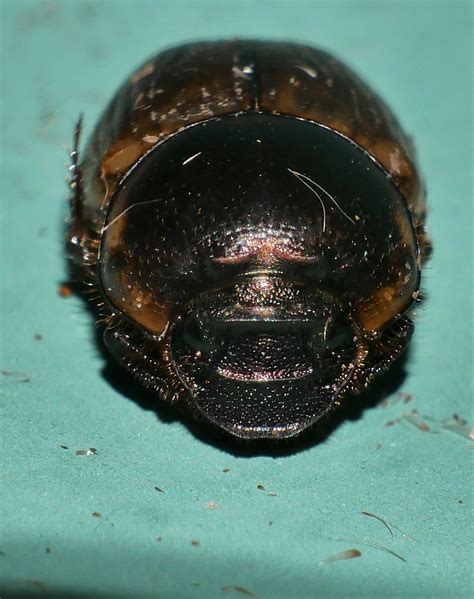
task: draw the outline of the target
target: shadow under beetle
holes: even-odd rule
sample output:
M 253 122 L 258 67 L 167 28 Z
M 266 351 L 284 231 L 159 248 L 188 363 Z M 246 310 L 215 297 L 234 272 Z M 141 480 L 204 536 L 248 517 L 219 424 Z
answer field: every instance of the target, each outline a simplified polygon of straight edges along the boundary
M 145 63 L 126 80 L 103 113 L 82 155 L 78 157 L 79 124 L 72 156 L 71 209 L 68 250 L 86 283 L 98 290 L 105 328 L 104 341 L 111 353 L 140 383 L 197 420 L 205 421 L 240 438 L 283 438 L 297 435 L 350 396 L 359 393 L 405 349 L 414 328 L 408 313 L 419 296 L 421 264 L 431 248 L 425 233 L 425 192 L 415 164 L 412 145 L 381 98 L 343 64 L 325 52 L 298 44 L 261 41 L 197 42 L 168 49 Z

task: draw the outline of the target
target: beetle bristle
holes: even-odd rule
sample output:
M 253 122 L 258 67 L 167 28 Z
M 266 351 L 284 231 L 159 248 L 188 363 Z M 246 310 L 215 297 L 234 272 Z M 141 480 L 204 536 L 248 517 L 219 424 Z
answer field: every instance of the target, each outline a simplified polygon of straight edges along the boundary
M 431 240 L 426 231 L 423 221 L 415 226 L 415 230 L 418 241 L 421 262 L 422 266 L 431 256 L 433 251 L 433 246 Z

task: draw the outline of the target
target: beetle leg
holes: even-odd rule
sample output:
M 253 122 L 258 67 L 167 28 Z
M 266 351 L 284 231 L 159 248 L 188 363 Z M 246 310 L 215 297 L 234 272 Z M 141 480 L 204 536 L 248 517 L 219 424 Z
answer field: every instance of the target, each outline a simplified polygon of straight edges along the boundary
M 69 169 L 71 176 L 69 185 L 70 189 L 70 196 L 69 200 L 70 210 L 69 227 L 67 239 L 70 255 L 74 262 L 81 267 L 94 265 L 95 259 L 95 250 L 98 242 L 89 231 L 84 221 L 83 208 L 83 198 L 82 171 L 79 165 L 79 148 L 83 122 L 83 114 L 81 113 L 75 125 L 73 139 L 73 145 L 70 155 L 71 162 Z
M 68 167 L 71 174 L 71 178 L 69 186 L 71 191 L 70 202 L 71 217 L 75 220 L 80 220 L 82 191 L 82 182 L 81 171 L 79 165 L 79 148 L 83 119 L 83 114 L 81 113 L 75 126 L 73 140 L 73 147 L 70 153 L 71 165 Z
M 103 338 L 106 346 L 116 359 L 120 363 L 146 388 L 158 394 L 164 402 L 173 403 L 179 399 L 180 391 L 179 381 L 169 373 L 165 372 L 166 367 L 163 363 L 159 348 L 156 343 L 143 339 L 137 329 L 131 325 L 126 324 L 118 318 L 109 318 L 103 334 Z

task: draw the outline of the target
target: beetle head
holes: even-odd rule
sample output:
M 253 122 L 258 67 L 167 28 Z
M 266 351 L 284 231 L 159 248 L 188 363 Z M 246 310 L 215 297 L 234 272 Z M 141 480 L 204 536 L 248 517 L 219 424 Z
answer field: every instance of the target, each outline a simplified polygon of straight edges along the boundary
M 360 351 L 353 322 L 331 294 L 294 284 L 278 277 L 259 274 L 248 277 L 224 289 L 200 295 L 187 305 L 170 331 L 171 359 L 179 379 L 187 389 L 196 408 L 206 419 L 237 436 L 246 438 L 294 436 L 330 409 L 356 369 Z

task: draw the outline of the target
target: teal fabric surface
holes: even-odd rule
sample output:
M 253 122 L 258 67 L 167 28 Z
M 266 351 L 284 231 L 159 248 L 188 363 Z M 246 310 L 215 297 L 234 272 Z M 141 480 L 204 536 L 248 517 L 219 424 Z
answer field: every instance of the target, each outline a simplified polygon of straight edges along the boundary
M 348 2 L 284 1 L 27 2 L 2 0 L 2 56 L 1 337 L 2 430 L 0 596 L 99 597 L 286 597 L 472 597 L 472 441 L 452 417 L 454 412 L 472 423 L 472 3 L 449 1 Z M 109 364 L 96 343 L 93 320 L 80 298 L 59 296 L 57 288 L 68 276 L 62 249 L 67 192 L 65 176 L 74 120 L 84 111 L 87 134 L 118 83 L 144 58 L 167 45 L 196 39 L 238 36 L 299 40 L 328 49 L 350 64 L 385 97 L 415 140 L 429 195 L 429 230 L 434 242 L 434 255 L 424 274 L 427 299 L 420 308 L 415 337 L 407 360 L 379 385 L 386 401 L 355 398 L 347 419 L 337 422 L 325 440 L 282 453 L 246 455 L 215 444 L 160 409 L 156 414 Z M 328 557 L 355 548 L 362 554 L 354 559 L 326 561 Z

